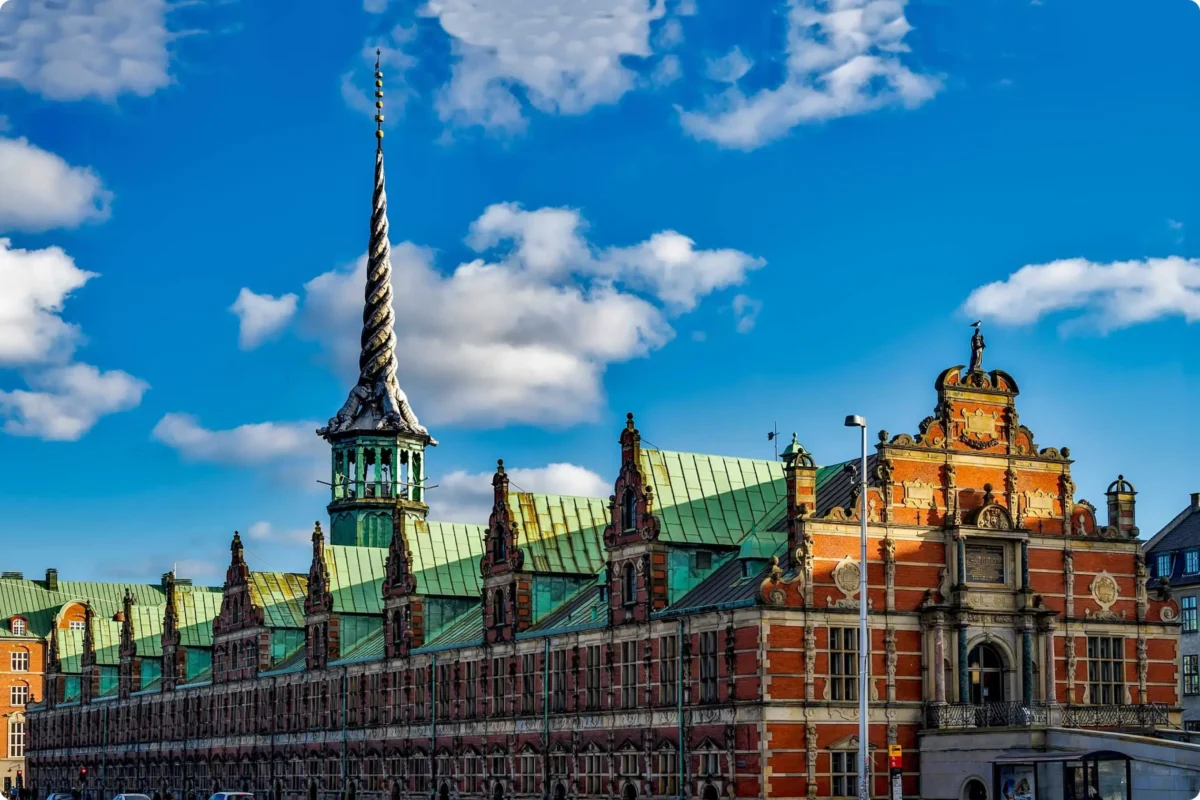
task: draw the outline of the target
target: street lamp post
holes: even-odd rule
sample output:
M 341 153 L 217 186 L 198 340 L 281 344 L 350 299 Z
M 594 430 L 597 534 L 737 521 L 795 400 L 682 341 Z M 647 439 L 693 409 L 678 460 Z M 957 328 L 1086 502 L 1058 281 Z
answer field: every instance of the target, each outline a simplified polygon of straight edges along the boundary
M 868 512 L 867 497 L 867 431 L 865 417 L 853 415 L 845 417 L 845 427 L 858 427 L 861 432 L 861 455 L 859 471 L 860 527 L 859 624 L 858 650 L 859 668 L 858 695 L 859 707 L 859 781 L 858 794 L 859 800 L 870 800 L 869 738 L 869 675 L 870 669 L 869 648 L 867 580 L 867 560 L 868 556 L 867 539 Z

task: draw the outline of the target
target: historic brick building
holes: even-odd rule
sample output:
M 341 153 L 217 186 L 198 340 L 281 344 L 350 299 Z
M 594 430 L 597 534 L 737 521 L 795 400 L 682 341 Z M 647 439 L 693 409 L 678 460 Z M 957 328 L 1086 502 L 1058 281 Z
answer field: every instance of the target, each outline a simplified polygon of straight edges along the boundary
M 586 798 L 823 798 L 855 795 L 856 758 L 859 505 L 852 463 L 820 467 L 794 438 L 778 462 L 666 451 L 646 447 L 630 414 L 619 436 L 621 463 L 609 498 L 547 496 L 514 491 L 501 463 L 494 476 L 494 506 L 485 525 L 446 524 L 426 519 L 426 450 L 435 444 L 396 383 L 382 146 L 378 147 L 359 380 L 342 409 L 320 432 L 332 447 L 329 539 L 317 525 L 308 575 L 252 571 L 235 534 L 221 604 L 207 636 L 194 621 L 186 637 L 181 593 L 173 591 L 158 622 L 124 608 L 114 686 L 99 678 L 100 624 L 89 612 L 77 678 L 51 643 L 50 685 L 78 679 L 79 696 L 48 690 L 46 703 L 30 713 L 29 772 L 41 793 L 79 784 L 108 795 L 124 789 L 187 799 L 218 790 L 251 790 L 264 797 Z M 936 378 L 936 410 L 911 434 L 880 434 L 868 476 L 872 790 L 887 795 L 887 745 L 901 747 L 904 795 L 917 796 L 921 732 L 960 728 L 964 737 L 996 725 L 1151 729 L 1178 719 L 1178 608 L 1150 590 L 1134 521 L 1134 489 L 1121 477 L 1107 488 L 1105 517 L 1076 495 L 1067 448 L 1039 447 L 1016 413 L 1017 383 L 1003 370 L 983 370 L 983 337 L 976 330 L 969 367 L 952 366 Z

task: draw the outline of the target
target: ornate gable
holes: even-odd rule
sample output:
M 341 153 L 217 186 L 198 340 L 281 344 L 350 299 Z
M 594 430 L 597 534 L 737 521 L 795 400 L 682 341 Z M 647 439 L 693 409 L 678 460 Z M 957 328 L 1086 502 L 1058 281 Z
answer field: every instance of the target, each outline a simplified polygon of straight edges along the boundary
M 417 584 L 413 569 L 413 556 L 408 543 L 413 521 L 403 507 L 395 509 L 393 535 L 390 543 L 383 586 L 385 639 L 385 650 L 388 658 L 407 657 L 413 648 L 424 644 L 424 601 L 417 593 Z
M 137 652 L 135 632 L 133 622 L 134 607 L 136 601 L 130 588 L 126 587 L 123 599 L 121 623 L 122 622 L 119 655 L 122 660 L 135 657 Z
M 661 524 L 654 512 L 653 490 L 641 467 L 641 437 L 630 412 L 620 438 L 621 466 L 610 501 L 610 521 L 604 532 L 604 541 L 608 551 L 606 574 L 611 619 L 618 623 L 647 622 L 652 612 L 666 607 L 668 592 L 666 566 L 666 547 L 658 542 Z
M 250 573 L 243 556 L 243 548 L 239 533 L 235 531 L 231 544 L 231 563 L 228 568 L 220 611 L 213 621 L 213 631 L 214 637 L 247 628 L 261 626 L 264 622 L 264 611 L 254 604 L 249 589 Z
M 308 576 L 307 589 L 307 595 L 304 606 L 306 615 L 331 613 L 333 607 L 332 596 L 329 590 L 330 580 L 329 566 L 326 559 L 324 535 L 317 521 L 312 537 L 313 553 Z
M 522 572 L 524 565 L 524 555 L 518 544 L 518 529 L 509 506 L 509 478 L 500 459 L 493 479 L 494 501 L 485 538 L 485 551 L 481 559 L 481 572 L 484 582 L 482 597 L 485 638 L 489 643 L 511 641 L 516 633 L 528 628 L 531 622 L 530 578 Z
M 640 542 L 657 540 L 661 524 L 653 512 L 653 491 L 641 470 L 641 442 L 640 433 L 634 424 L 634 416 L 630 412 L 619 440 L 621 449 L 621 468 L 614 486 L 614 493 L 610 498 L 610 522 L 604 533 L 605 544 L 611 549 L 618 546 Z
M 494 501 L 485 538 L 486 544 L 484 553 L 481 559 L 481 572 L 485 579 L 521 569 L 524 563 L 524 556 L 518 544 L 517 527 L 508 504 L 509 478 L 505 471 L 503 461 L 499 459 L 493 479 Z

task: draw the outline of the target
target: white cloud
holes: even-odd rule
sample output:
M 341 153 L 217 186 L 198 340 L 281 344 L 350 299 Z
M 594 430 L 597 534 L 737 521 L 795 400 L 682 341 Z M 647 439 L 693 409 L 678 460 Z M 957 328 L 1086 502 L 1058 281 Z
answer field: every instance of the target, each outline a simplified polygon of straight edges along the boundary
M 78 327 L 64 321 L 60 316 L 67 296 L 97 275 L 78 268 L 70 257 L 58 247 L 51 247 L 39 250 L 27 250 L 12 248 L 10 240 L 0 238 L 0 322 L 0 366 L 32 365 L 53 360 L 66 361 L 81 337 Z
M 383 74 L 385 127 L 401 118 L 405 106 L 413 94 L 406 79 L 408 71 L 417 65 L 417 59 L 404 50 L 411 43 L 416 33 L 415 27 L 395 26 L 384 34 L 369 39 L 365 42 L 353 67 L 341 75 L 340 89 L 343 99 L 352 109 L 373 118 L 376 113 L 374 91 L 374 65 L 377 57 Z
M 231 429 L 215 430 L 202 427 L 194 416 L 178 413 L 168 413 L 159 420 L 151 434 L 154 439 L 176 450 L 187 460 L 228 465 L 255 465 L 273 463 L 319 453 L 327 458 L 327 448 L 315 432 L 319 424 L 312 422 L 270 422 L 246 424 Z
M 34 391 L 18 390 L 0 393 L 0 417 L 4 418 L 4 431 L 13 435 L 34 436 L 53 441 L 75 441 L 82 437 L 102 416 L 132 409 L 139 404 L 148 384 L 120 370 L 102 371 L 91 365 L 77 363 L 36 372 L 28 380 Z
M 887 105 L 917 106 L 931 98 L 941 86 L 936 78 L 915 73 L 902 63 L 900 55 L 908 50 L 903 40 L 911 28 L 904 14 L 905 0 L 789 0 L 785 76 L 780 85 L 747 94 L 733 85 L 710 99 L 705 109 L 681 111 L 681 123 L 697 139 L 710 140 L 727 147 L 751 149 L 781 137 L 796 126 L 864 113 Z
M 576 210 L 564 209 L 524 210 L 514 204 L 490 206 L 471 227 L 467 243 L 488 255 L 460 265 L 448 275 L 435 270 L 430 252 L 406 243 L 392 248 L 399 378 L 423 418 L 433 422 L 467 422 L 491 426 L 515 421 L 542 424 L 563 424 L 593 417 L 602 400 L 602 376 L 608 364 L 641 356 L 661 347 L 675 335 L 667 319 L 690 310 L 712 291 L 741 283 L 763 261 L 735 250 L 698 250 L 688 237 L 667 230 L 634 247 L 595 249 L 582 236 L 586 226 Z M 301 332 L 324 343 L 330 362 L 342 369 L 348 382 L 356 375 L 365 263 L 361 257 L 352 269 L 333 270 L 306 283 L 300 318 Z
M 247 530 L 246 536 L 249 541 L 261 541 L 275 544 L 292 545 L 308 545 L 312 540 L 313 528 L 301 528 L 281 530 L 275 529 L 269 522 L 259 521 L 252 524 Z
M 94 172 L 87 168 L 73 167 L 60 157 L 37 147 L 23 138 L 0 138 L 0 231 L 14 230 L 41 231 L 57 227 L 72 227 L 85 221 L 104 219 L 108 214 L 111 196 Z
M 1168 219 L 1167 224 L 1170 229 L 1176 231 L 1182 230 L 1184 226 L 1183 222 L 1172 219 Z
M 10 0 L 0 18 L 0 83 L 12 80 L 27 90 L 54 100 L 75 100 L 91 97 L 109 101 L 126 92 L 146 97 L 170 83 L 168 44 L 171 38 L 166 25 L 167 1 L 161 0 Z
M 240 291 L 236 300 L 229 310 L 239 318 L 239 347 L 244 350 L 254 349 L 284 328 L 294 316 L 297 309 L 298 296 L 291 293 L 276 297 L 256 294 L 244 286 Z
M 436 20 L 450 37 L 455 60 L 450 81 L 439 94 L 438 109 L 443 120 L 511 131 L 520 130 L 525 124 L 523 103 L 548 113 L 582 114 L 598 105 L 614 103 L 635 86 L 637 74 L 621 62 L 624 57 L 651 57 L 651 23 L 663 17 L 666 8 L 661 0 L 577 0 L 571 4 L 553 0 L 514 0 L 510 2 L 481 3 L 476 0 L 428 0 L 419 13 Z
M 1182 316 L 1188 323 L 1200 320 L 1200 260 L 1171 257 L 1099 264 L 1079 258 L 1025 266 L 1005 279 L 975 289 L 966 300 L 964 310 L 969 314 L 1015 325 L 1030 324 L 1046 315 L 1062 312 L 1079 312 L 1067 325 L 1106 332 L 1171 316 Z
M 389 4 L 389 0 L 363 0 L 363 8 L 366 13 L 375 14 L 379 14 L 384 13 L 387 9 Z
M 493 503 L 493 489 L 491 483 L 494 472 L 469 473 L 463 470 L 456 470 L 437 480 L 438 488 L 430 491 L 431 518 L 447 521 L 483 524 L 487 522 Z M 606 498 L 612 493 L 613 482 L 583 467 L 568 463 L 553 463 L 544 467 L 506 470 L 510 480 L 511 490 L 537 493 Z
M 732 307 L 735 318 L 735 325 L 738 333 L 749 333 L 754 327 L 763 303 L 744 294 L 738 294 L 733 298 Z
M 708 61 L 706 73 L 710 79 L 720 83 L 735 84 L 748 73 L 754 62 L 747 58 L 738 47 L 734 47 L 727 55 Z

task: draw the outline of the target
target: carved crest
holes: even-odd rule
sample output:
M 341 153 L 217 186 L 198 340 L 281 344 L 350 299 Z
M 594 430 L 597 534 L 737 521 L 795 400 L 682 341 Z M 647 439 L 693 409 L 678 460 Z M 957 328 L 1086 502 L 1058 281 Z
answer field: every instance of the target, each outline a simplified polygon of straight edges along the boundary
M 994 504 L 983 506 L 977 513 L 975 520 L 975 527 L 996 530 L 1009 530 L 1013 528 L 1012 518 L 1004 507 Z
M 1106 571 L 1102 571 L 1095 577 L 1090 586 L 1090 590 L 1092 597 L 1101 607 L 1106 613 L 1114 603 L 1119 599 L 1120 593 L 1119 587 L 1115 579 Z

